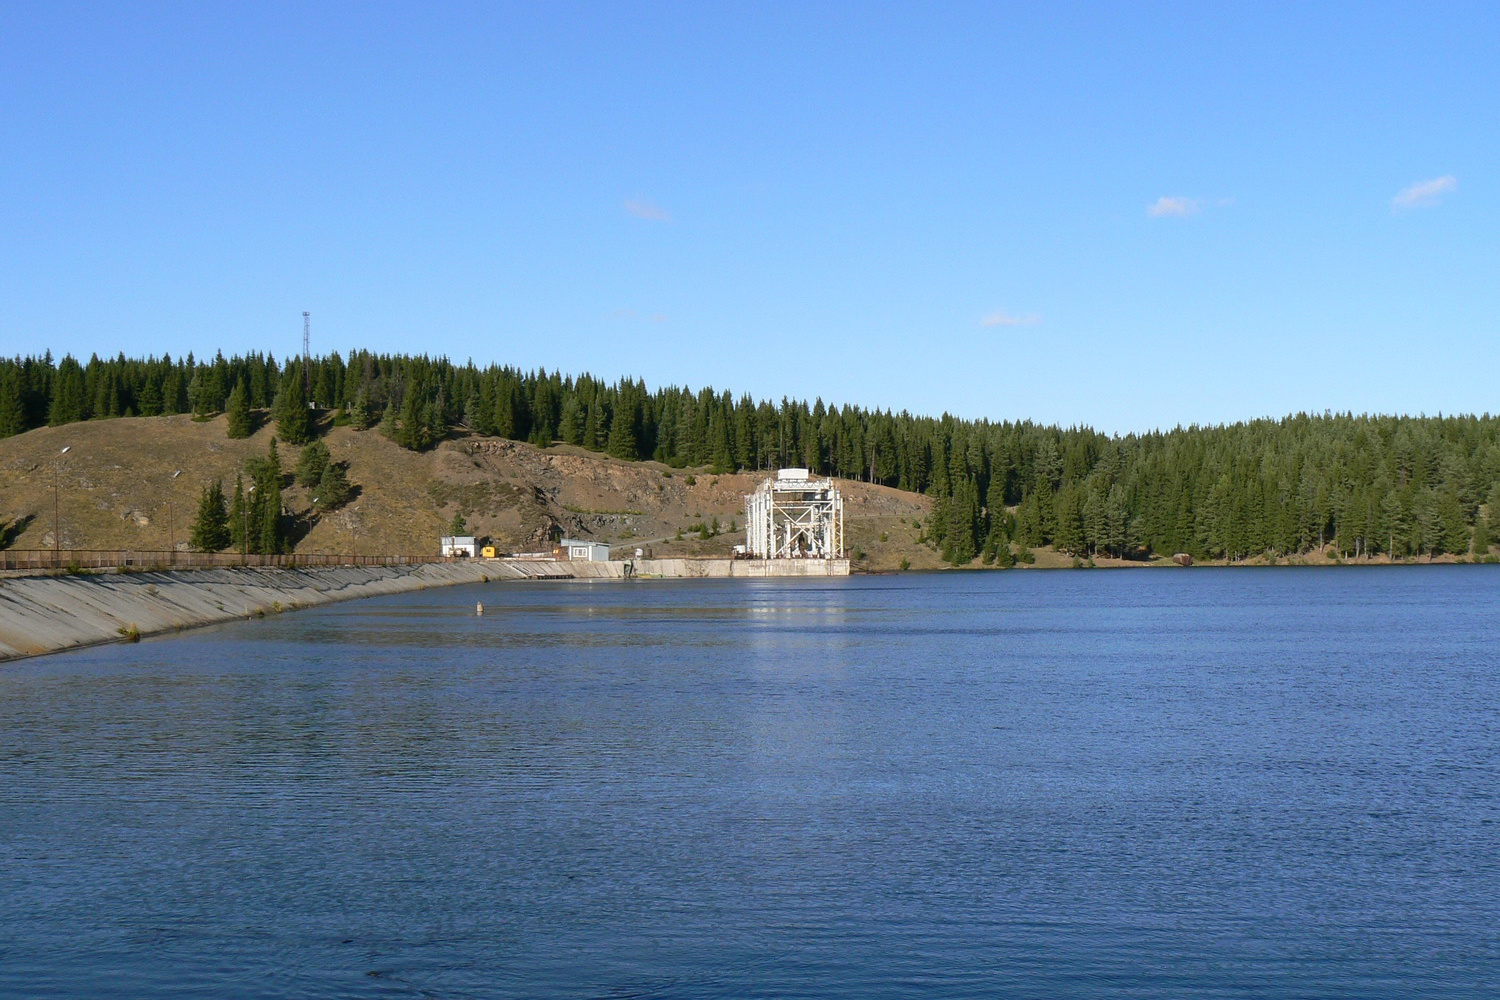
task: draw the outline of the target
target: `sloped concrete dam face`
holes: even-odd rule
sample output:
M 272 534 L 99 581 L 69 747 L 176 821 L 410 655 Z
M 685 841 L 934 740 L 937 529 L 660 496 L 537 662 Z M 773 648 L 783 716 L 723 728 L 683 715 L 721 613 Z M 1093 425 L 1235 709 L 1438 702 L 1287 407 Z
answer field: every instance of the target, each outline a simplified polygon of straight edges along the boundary
M 507 580 L 623 579 L 627 574 L 624 562 L 595 562 L 487 560 L 380 567 L 342 567 L 297 569 L 253 568 L 211 569 L 194 571 L 0 579 L 0 661 L 112 641 L 201 626 L 234 619 L 341 601 L 441 586 Z M 848 560 L 783 560 L 667 559 L 639 561 L 630 575 L 659 578 L 802 576 L 843 576 L 849 574 Z
M 0 661 L 121 639 L 132 633 L 146 635 L 200 626 L 237 618 L 366 597 L 455 584 L 476 583 L 515 576 L 492 564 L 445 563 L 408 566 L 299 569 L 223 569 L 186 572 L 0 579 Z

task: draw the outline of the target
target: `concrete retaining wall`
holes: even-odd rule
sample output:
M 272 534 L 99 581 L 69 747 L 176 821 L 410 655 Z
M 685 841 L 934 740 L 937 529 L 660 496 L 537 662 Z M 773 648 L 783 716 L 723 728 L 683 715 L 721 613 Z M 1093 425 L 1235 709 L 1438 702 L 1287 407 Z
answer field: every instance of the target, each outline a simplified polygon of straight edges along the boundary
M 631 566 L 631 574 L 639 578 L 743 578 L 848 576 L 850 571 L 849 561 L 808 559 L 788 560 L 740 560 L 705 558 L 664 558 L 601 562 L 561 562 L 554 564 L 568 569 L 569 574 L 580 579 L 622 578 L 627 575 L 627 566 Z
M 176 573 L 149 573 L 0 579 L 0 660 L 121 639 L 133 627 L 142 636 L 254 615 L 345 600 L 457 584 L 521 578 L 520 574 L 492 563 L 447 563 L 410 566 L 297 569 L 215 569 Z

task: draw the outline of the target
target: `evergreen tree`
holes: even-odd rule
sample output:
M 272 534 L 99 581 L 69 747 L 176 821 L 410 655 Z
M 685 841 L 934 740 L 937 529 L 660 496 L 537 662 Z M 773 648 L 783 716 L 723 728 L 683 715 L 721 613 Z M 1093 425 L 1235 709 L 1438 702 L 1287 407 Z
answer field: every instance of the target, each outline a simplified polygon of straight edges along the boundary
M 417 450 L 424 450 L 446 437 L 449 431 L 446 403 L 446 393 L 440 388 L 436 395 L 427 401 L 422 408 L 419 423 L 413 434 L 413 447 Z
M 249 437 L 254 430 L 250 411 L 248 392 L 244 381 L 236 382 L 234 389 L 230 392 L 226 406 L 227 422 L 227 436 L 232 439 L 241 439 Z
M 142 387 L 138 399 L 138 411 L 140 416 L 158 416 L 164 412 L 163 407 L 164 403 L 160 385 L 155 380 L 148 380 Z
M 1472 532 L 1470 525 L 1464 516 L 1461 499 L 1453 489 L 1444 489 L 1438 496 L 1438 517 L 1441 523 L 1441 547 L 1444 552 L 1455 554 L 1465 553 L 1470 549 Z
M 607 445 L 607 453 L 617 458 L 633 460 L 639 457 L 635 425 L 637 418 L 637 410 L 634 399 L 630 399 L 617 406 L 612 418 Z
M 365 430 L 374 424 L 374 419 L 368 386 L 363 384 L 359 388 L 346 412 L 350 426 L 356 430 Z
M 21 433 L 27 429 L 27 422 L 21 387 L 21 377 L 19 369 L 7 366 L 0 370 L 0 438 L 7 437 Z
M 479 431 L 485 422 L 481 397 L 477 391 L 472 391 L 466 398 L 464 407 L 463 422 L 466 427 L 474 431 Z
M 248 525 L 248 503 L 242 475 L 237 474 L 234 493 L 229 510 L 229 527 L 231 539 L 230 544 L 233 549 L 243 552 L 247 552 L 246 537 Z
M 391 402 L 387 402 L 380 419 L 378 426 L 379 434 L 396 443 L 400 444 L 400 428 L 398 407 Z
M 941 545 L 944 558 L 955 566 L 968 565 L 978 554 L 976 531 L 978 519 L 977 488 L 973 480 L 967 478 L 957 483 L 952 500 L 946 504 L 941 527 L 942 532 Z
M 283 551 L 282 513 L 280 507 L 280 493 L 279 489 L 271 493 L 261 494 L 258 490 L 256 502 L 259 513 L 250 526 L 252 533 L 252 551 L 264 554 L 277 554 Z
M 1017 508 L 1016 516 L 1015 540 L 1023 546 L 1031 547 L 1043 545 L 1045 541 L 1040 508 L 1043 502 L 1034 491 L 1026 497 Z
M 191 529 L 190 543 L 194 550 L 202 552 L 217 552 L 231 544 L 232 536 L 229 523 L 229 515 L 221 480 L 216 479 L 202 490 L 196 517 Z
M 1079 489 L 1069 486 L 1057 494 L 1054 504 L 1056 512 L 1056 529 L 1054 539 L 1055 548 L 1074 555 L 1084 554 L 1085 544 L 1082 502 Z
M 272 408 L 273 416 L 277 423 L 277 435 L 289 444 L 300 445 L 307 443 L 313 436 L 313 415 L 308 405 L 300 372 L 294 367 L 289 367 L 282 379 Z
M 298 484 L 305 487 L 313 487 L 319 483 L 331 461 L 329 450 L 326 444 L 319 439 L 305 445 L 299 457 L 295 470 L 295 479 Z
M 1471 546 L 1471 553 L 1476 558 L 1482 558 L 1490 554 L 1491 538 L 1489 517 L 1482 515 L 1476 517 L 1473 530 Z
M 245 542 L 249 552 L 259 554 L 274 554 L 284 551 L 288 533 L 282 509 L 281 486 L 282 475 L 276 438 L 272 437 L 266 457 L 253 458 L 246 463 L 251 485 L 244 501 L 245 528 L 247 535 Z
M 51 398 L 48 407 L 48 424 L 55 426 L 87 419 L 86 382 L 83 369 L 71 355 L 66 355 L 58 365 L 55 378 L 52 383 Z
M 316 486 L 316 507 L 321 513 L 334 510 L 348 502 L 353 497 L 353 488 L 348 480 L 344 463 L 340 462 L 329 462 L 324 469 Z
M 218 373 L 212 365 L 198 365 L 187 384 L 188 401 L 194 415 L 199 418 L 207 418 L 220 411 L 223 401 L 222 383 Z
M 399 444 L 409 449 L 418 450 L 423 449 L 422 419 L 424 407 L 416 386 L 409 386 L 402 403 L 395 440 Z

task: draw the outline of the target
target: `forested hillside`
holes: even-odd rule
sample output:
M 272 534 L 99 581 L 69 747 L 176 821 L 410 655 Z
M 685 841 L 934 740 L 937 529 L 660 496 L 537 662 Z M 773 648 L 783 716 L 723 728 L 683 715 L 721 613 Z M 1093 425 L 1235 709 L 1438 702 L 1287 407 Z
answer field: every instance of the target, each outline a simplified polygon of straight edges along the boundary
M 307 404 L 338 411 L 338 420 L 359 429 L 374 429 L 409 449 L 425 449 L 457 427 L 546 446 L 558 441 L 623 457 L 730 471 L 805 465 L 821 473 L 927 493 L 937 501 L 924 531 L 950 562 L 1009 562 L 1032 546 L 1049 545 L 1081 556 L 1187 552 L 1203 559 L 1284 556 L 1327 548 L 1349 557 L 1488 553 L 1490 511 L 1500 512 L 1500 419 L 1492 417 L 1376 417 L 1328 414 L 1114 437 L 1090 430 L 912 415 L 785 399 L 777 403 L 707 389 L 649 388 L 642 382 L 452 363 L 442 358 L 357 353 L 313 358 L 306 373 L 300 359 L 279 363 L 271 356 L 130 359 L 0 358 L 0 438 L 44 425 L 129 415 L 229 413 L 229 434 L 248 434 L 256 411 L 269 410 L 284 440 L 301 444 L 313 432 Z

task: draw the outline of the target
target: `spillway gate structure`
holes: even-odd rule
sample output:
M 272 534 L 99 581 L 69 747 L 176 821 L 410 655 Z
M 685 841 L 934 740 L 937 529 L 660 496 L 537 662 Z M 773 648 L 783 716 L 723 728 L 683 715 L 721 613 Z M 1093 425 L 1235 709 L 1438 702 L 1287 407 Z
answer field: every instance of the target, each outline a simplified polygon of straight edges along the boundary
M 806 558 L 837 559 L 844 557 L 843 498 L 830 479 L 813 479 L 806 468 L 786 468 L 778 471 L 775 477 L 766 479 L 746 500 L 747 554 L 753 558 L 770 559 Z

